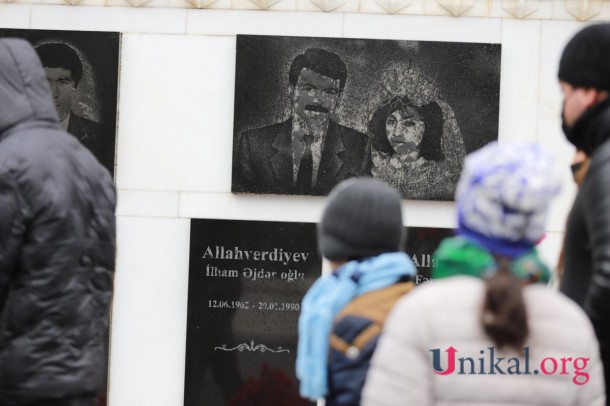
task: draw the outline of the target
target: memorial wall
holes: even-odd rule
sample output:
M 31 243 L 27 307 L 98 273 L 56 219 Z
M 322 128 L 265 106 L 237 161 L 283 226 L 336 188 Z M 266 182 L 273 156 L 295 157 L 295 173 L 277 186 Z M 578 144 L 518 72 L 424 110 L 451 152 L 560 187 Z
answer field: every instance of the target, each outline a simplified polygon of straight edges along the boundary
M 47 74 L 63 124 L 113 172 L 118 191 L 118 251 L 110 347 L 109 405 L 190 406 L 241 404 L 239 399 L 266 388 L 280 392 L 290 404 L 298 404 L 294 369 L 300 300 L 316 278 L 327 271 L 327 263 L 318 255 L 315 229 L 329 189 L 344 178 L 366 173 L 391 183 L 402 195 L 407 239 L 406 250 L 418 268 L 417 284 L 429 281 L 433 250 L 455 227 L 453 191 L 466 154 L 492 141 L 521 140 L 539 142 L 551 148 L 564 181 L 563 193 L 552 208 L 540 250 L 547 261 L 554 266 L 563 237 L 564 223 L 574 192 L 569 167 L 573 150 L 562 135 L 560 122 L 561 97 L 555 74 L 562 45 L 584 24 L 566 11 L 566 0 L 542 1 L 533 13 L 519 19 L 501 7 L 502 1 L 474 1 L 474 6 L 458 16 L 430 0 L 419 0 L 394 14 L 382 12 L 387 2 L 347 1 L 331 12 L 322 12 L 327 3 L 281 0 L 266 10 L 243 10 L 268 5 L 255 1 L 221 0 L 207 4 L 151 1 L 142 7 L 128 7 L 131 3 L 102 7 L 86 0 L 77 6 L 22 3 L 0 4 L 0 36 L 16 36 L 28 39 L 42 56 L 47 52 L 63 61 L 75 59 L 80 68 L 68 68 L 46 61 Z M 327 141 L 306 186 L 300 186 L 300 171 L 291 164 L 290 138 L 301 124 Z M 391 136 L 405 114 L 431 149 L 415 160 Z M 320 84 L 302 75 L 301 60 L 322 56 L 321 63 L 339 69 L 341 79 Z M 593 20 L 610 20 L 610 5 L 604 4 Z M 354 140 L 371 140 L 371 161 L 361 158 L 370 152 Z

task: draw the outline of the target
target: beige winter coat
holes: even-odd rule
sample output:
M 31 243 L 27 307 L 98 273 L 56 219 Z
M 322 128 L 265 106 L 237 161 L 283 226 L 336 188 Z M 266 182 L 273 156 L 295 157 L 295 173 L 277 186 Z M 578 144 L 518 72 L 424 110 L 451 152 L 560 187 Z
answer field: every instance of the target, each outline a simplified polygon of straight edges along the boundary
M 541 285 L 531 286 L 524 289 L 530 333 L 524 347 L 528 348 L 528 368 L 529 374 L 525 374 L 525 357 L 514 352 L 502 352 L 495 348 L 493 354 L 494 362 L 503 357 L 497 364 L 500 369 L 491 367 L 491 348 L 495 344 L 485 336 L 479 321 L 485 284 L 480 280 L 465 275 L 432 282 L 415 290 L 397 303 L 387 321 L 368 374 L 362 397 L 364 406 L 429 406 L 496 406 L 521 405 L 552 406 L 575 405 L 590 406 L 605 405 L 604 381 L 598 346 L 591 324 L 586 316 L 577 305 L 561 294 Z M 449 354 L 445 351 L 450 347 L 457 349 L 455 371 L 446 375 L 438 375 L 433 368 L 433 350 L 437 349 L 440 370 L 447 371 Z M 589 375 L 588 382 L 579 386 L 572 381 L 585 382 L 585 375 L 576 376 L 574 359 L 581 372 Z M 555 366 L 553 360 L 558 363 L 555 374 L 546 374 L 541 371 L 552 372 Z M 492 368 L 496 374 L 488 374 Z M 479 374 L 483 368 L 485 374 Z

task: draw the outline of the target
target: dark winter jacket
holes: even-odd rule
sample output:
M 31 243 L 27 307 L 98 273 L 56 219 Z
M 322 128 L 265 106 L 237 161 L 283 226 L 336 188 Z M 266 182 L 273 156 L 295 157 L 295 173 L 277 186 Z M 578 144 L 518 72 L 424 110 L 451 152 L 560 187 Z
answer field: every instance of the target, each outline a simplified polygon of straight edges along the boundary
M 561 291 L 581 305 L 591 319 L 601 346 L 601 354 L 607 376 L 606 383 L 610 385 L 610 98 L 587 112 L 576 124 L 571 135 L 584 142 L 584 147 L 589 151 L 591 159 L 588 171 L 580 187 L 568 219 L 566 235 L 565 269 L 561 284 Z
M 110 174 L 77 139 L 60 129 L 48 84 L 43 69 L 33 48 L 24 40 L 2 39 L 0 43 L 0 406 L 25 405 L 50 399 L 69 398 L 93 393 L 103 381 L 108 315 L 112 294 L 115 251 L 115 191 Z

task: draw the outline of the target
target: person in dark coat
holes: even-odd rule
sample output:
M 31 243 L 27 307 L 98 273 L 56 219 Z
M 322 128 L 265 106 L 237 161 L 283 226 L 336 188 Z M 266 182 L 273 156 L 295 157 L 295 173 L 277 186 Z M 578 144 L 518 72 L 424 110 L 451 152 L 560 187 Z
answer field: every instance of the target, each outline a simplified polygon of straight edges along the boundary
M 576 34 L 565 47 L 560 62 L 558 76 L 564 97 L 563 112 L 563 126 L 568 140 L 578 149 L 583 151 L 590 159 L 588 170 L 580 186 L 568 218 L 566 231 L 564 272 L 559 289 L 583 307 L 593 323 L 600 346 L 606 382 L 606 387 L 610 387 L 610 140 L 610 57 L 610 24 L 605 23 L 588 26 Z
M 20 39 L 0 39 L 0 406 L 94 406 L 97 392 L 104 383 L 109 309 L 112 297 L 115 260 L 115 218 L 116 194 L 111 175 L 77 139 L 61 129 L 45 73 L 36 52 L 28 42 Z
M 272 194 L 327 195 L 336 184 L 350 177 L 371 175 L 371 168 L 369 139 L 366 135 L 337 123 L 331 118 L 337 107 L 347 79 L 347 67 L 338 55 L 318 48 L 310 48 L 293 60 L 289 76 L 293 99 L 292 116 L 284 122 L 244 132 L 238 141 L 233 166 L 233 192 L 265 193 Z

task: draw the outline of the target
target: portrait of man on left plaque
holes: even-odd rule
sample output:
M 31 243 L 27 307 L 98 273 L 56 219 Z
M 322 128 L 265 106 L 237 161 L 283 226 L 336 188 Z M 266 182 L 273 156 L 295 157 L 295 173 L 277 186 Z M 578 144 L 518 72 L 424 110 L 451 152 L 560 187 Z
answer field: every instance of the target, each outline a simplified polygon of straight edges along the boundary
M 119 32 L 106 32 L 0 29 L 0 37 L 16 37 L 28 40 L 36 50 L 42 62 L 50 86 L 61 127 L 79 139 L 114 176 L 117 123 L 117 107 L 120 36 Z

